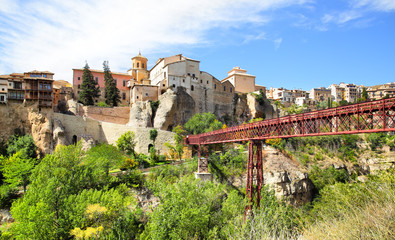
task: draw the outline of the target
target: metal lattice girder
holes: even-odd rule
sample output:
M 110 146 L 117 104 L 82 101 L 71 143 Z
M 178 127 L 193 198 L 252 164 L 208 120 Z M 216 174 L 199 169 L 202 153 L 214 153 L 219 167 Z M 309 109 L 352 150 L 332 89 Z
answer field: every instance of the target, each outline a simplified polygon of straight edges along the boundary
M 249 150 L 247 166 L 247 175 L 246 194 L 248 198 L 250 203 L 246 207 L 246 211 L 252 210 L 252 204 L 256 204 L 258 208 L 260 205 L 261 195 L 261 191 L 263 184 L 263 175 L 262 142 L 260 141 L 249 141 Z
M 186 144 L 195 145 L 202 145 L 231 142 L 239 142 L 253 140 L 261 140 L 273 138 L 283 138 L 309 136 L 364 133 L 390 131 L 395 131 L 395 98 L 390 98 L 381 100 L 367 102 L 334 108 L 287 116 L 279 118 L 266 120 L 258 122 L 236 126 L 201 134 L 188 136 L 185 140 Z

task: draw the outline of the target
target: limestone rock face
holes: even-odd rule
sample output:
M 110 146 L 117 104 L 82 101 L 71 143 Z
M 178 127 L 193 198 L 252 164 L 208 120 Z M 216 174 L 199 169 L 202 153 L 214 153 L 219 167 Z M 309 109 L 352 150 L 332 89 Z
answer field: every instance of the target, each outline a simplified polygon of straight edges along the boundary
M 1 225 L 6 223 L 10 223 L 14 222 L 14 218 L 11 215 L 9 210 L 7 209 L 0 209 L 0 223 Z
M 162 95 L 159 98 L 160 103 L 155 116 L 154 121 L 154 127 L 159 129 L 166 130 L 170 130 L 179 124 L 184 124 L 194 115 L 195 103 L 192 97 L 187 93 L 186 93 L 184 88 L 178 87 L 176 92 L 170 89 L 169 89 Z
M 52 123 L 51 118 L 41 113 L 31 112 L 29 112 L 28 117 L 29 120 L 31 125 L 31 134 L 35 142 L 37 147 L 45 154 L 50 154 L 54 148 L 53 142 L 52 139 Z
M 84 151 L 86 151 L 90 149 L 95 146 L 95 142 L 92 136 L 90 135 L 88 135 L 84 134 L 86 135 L 81 135 L 81 139 L 82 147 L 81 149 Z
M 160 203 L 160 199 L 154 196 L 153 194 L 148 188 L 144 187 L 143 188 L 135 189 L 130 190 L 133 192 L 136 197 L 138 201 L 138 206 L 143 209 L 144 212 L 152 212 L 152 210 L 156 208 Z
M 134 103 L 130 111 L 130 116 L 129 123 L 126 125 L 133 127 L 151 127 L 152 125 L 152 109 L 149 101 L 145 101 L 141 102 L 138 102 Z
M 242 95 L 237 98 L 237 101 L 234 102 L 235 106 L 234 107 L 235 121 L 238 123 L 236 124 L 241 124 L 249 120 L 251 115 L 250 112 L 247 101 L 247 99 L 246 95 Z
M 290 159 L 271 147 L 266 147 L 264 153 L 265 153 L 264 160 L 266 160 L 264 163 L 264 184 L 269 185 L 269 188 L 274 190 L 276 197 L 280 199 L 284 197 L 289 203 L 295 206 L 300 206 L 312 200 L 313 195 L 314 185 L 308 177 L 308 174 Z
M 247 95 L 247 100 L 248 108 L 250 112 L 251 116 L 251 118 L 261 118 L 265 117 L 265 119 L 275 118 L 279 116 L 279 111 L 275 105 L 274 106 L 267 100 L 265 100 L 263 105 L 261 105 L 257 102 L 255 97 L 253 94 L 249 93 Z
M 66 138 L 65 133 L 65 129 L 63 125 L 60 120 L 54 118 L 53 121 L 53 139 L 54 145 L 55 147 L 60 144 L 63 145 L 68 145 L 69 143 Z
M 263 158 L 264 162 L 263 169 L 263 181 L 264 185 L 268 185 L 270 189 L 274 190 L 275 196 L 279 199 L 283 198 L 291 204 L 295 206 L 300 206 L 311 201 L 313 196 L 314 185 L 308 177 L 308 174 L 290 159 L 271 147 L 266 147 L 264 150 L 264 154 Z M 246 174 L 241 175 L 241 176 L 228 179 L 228 183 L 240 188 L 245 187 L 247 178 Z

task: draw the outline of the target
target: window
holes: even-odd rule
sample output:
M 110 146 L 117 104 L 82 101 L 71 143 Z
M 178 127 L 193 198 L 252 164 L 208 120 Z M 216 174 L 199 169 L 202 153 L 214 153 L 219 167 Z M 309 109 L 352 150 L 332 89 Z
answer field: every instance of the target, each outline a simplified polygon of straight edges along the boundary
M 224 91 L 226 91 L 226 86 L 224 86 Z
M 144 94 L 147 96 L 148 96 L 148 93 Z
M 209 81 L 207 81 L 207 84 L 209 84 Z
M 195 78 L 195 74 L 192 74 L 192 77 Z
M 125 100 L 126 98 L 126 94 L 124 93 L 122 93 L 122 99 Z
M 41 77 L 41 74 L 39 74 L 38 77 Z
M 9 86 L 12 86 L 12 83 L 9 83 Z
M 117 79 L 114 79 L 115 85 L 116 87 L 117 85 Z
M 174 85 L 176 84 L 171 85 L 173 86 L 173 88 L 177 87 Z
M 139 96 L 135 97 L 138 99 L 139 99 Z
M 78 80 L 80 80 L 80 77 L 78 77 Z
M 14 82 L 14 88 L 17 89 L 22 89 L 22 83 L 20 82 Z
M 166 78 L 166 72 L 164 72 L 164 78 Z
M 142 68 L 144 68 L 144 63 L 142 63 Z
M 32 74 L 29 76 L 33 77 L 35 75 Z
M 78 85 L 78 89 L 80 89 L 80 85 Z
M 230 92 L 232 93 L 232 88 L 230 88 Z
M 183 83 L 185 83 L 185 79 L 183 79 Z
M 200 82 L 202 83 L 202 79 Z
M 126 81 L 124 79 L 123 81 L 123 85 L 125 88 L 126 84 Z
M 139 61 L 137 64 L 137 68 L 139 68 Z
M 216 89 L 216 84 L 214 84 L 214 89 Z
M 195 86 L 191 85 L 191 91 L 194 91 L 194 87 Z
M 5 100 L 4 96 L 2 96 L 4 95 L 0 96 L 0 101 L 4 102 Z
M 34 77 L 37 77 L 37 74 L 35 74 Z
M 163 84 L 163 87 L 165 87 L 165 84 Z
M 188 76 L 190 76 L 190 73 L 187 73 Z
M 46 78 L 48 76 L 45 74 L 43 74 L 43 77 Z

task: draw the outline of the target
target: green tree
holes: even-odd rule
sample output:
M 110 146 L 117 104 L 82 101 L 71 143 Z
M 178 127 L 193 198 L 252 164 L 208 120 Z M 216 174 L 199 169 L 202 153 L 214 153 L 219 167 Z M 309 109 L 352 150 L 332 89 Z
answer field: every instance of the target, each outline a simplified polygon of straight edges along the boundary
M 81 92 L 79 93 L 80 101 L 85 105 L 94 105 L 94 99 L 100 96 L 100 90 L 96 83 L 88 65 L 88 63 L 86 63 L 83 73 L 82 77 Z
M 36 146 L 32 136 L 30 135 L 19 136 L 17 135 L 13 135 L 9 140 L 7 144 L 8 145 L 7 150 L 8 155 L 12 155 L 20 151 L 24 158 L 37 158 L 37 152 L 38 148 Z
M 184 138 L 186 134 L 186 132 L 181 125 L 177 125 L 173 130 L 172 132 L 175 133 L 174 137 L 175 145 L 169 144 L 171 143 L 166 142 L 165 145 L 167 147 L 178 154 L 179 160 L 181 161 L 182 156 L 184 148 Z
M 198 113 L 196 114 L 190 119 L 188 121 L 184 126 L 185 129 L 188 133 L 193 134 L 198 134 L 215 130 L 221 129 L 223 125 L 220 121 L 217 120 L 215 115 L 212 113 L 206 112 L 208 113 L 201 113 L 203 114 Z
M 31 174 L 34 167 L 35 161 L 31 159 L 25 158 L 25 154 L 21 151 L 20 151 L 12 155 L 8 160 L 4 160 L 2 167 L 2 171 L 4 179 L 4 183 L 7 184 L 10 189 L 15 189 L 21 186 L 23 187 L 24 192 L 26 192 L 26 187 L 29 183 L 29 178 Z
M 120 150 L 124 152 L 129 155 L 133 154 L 134 156 L 135 154 L 135 153 L 134 149 L 136 145 L 134 132 L 130 131 L 129 131 L 119 136 L 121 137 L 117 140 L 116 144 L 119 150 Z
M 222 211 L 224 204 L 227 209 L 225 216 L 229 214 L 241 213 L 243 210 L 243 204 L 225 204 L 226 196 L 224 189 L 224 185 L 218 184 L 208 181 L 204 182 L 190 178 L 183 177 L 174 184 L 168 184 L 160 179 L 156 182 L 161 186 L 157 189 L 161 189 L 159 196 L 161 203 L 154 211 L 150 217 L 141 239 L 219 239 L 219 229 L 223 226 L 224 222 Z M 238 199 L 242 203 L 242 199 Z M 234 193 L 229 193 L 233 196 Z
M 104 230 L 96 233 L 103 237 L 111 232 L 112 224 L 117 219 L 122 218 L 127 209 L 127 205 L 134 202 L 128 194 L 128 190 L 125 185 L 121 185 L 115 188 L 107 188 L 109 187 L 98 188 L 100 180 L 107 173 L 95 171 L 96 166 L 90 164 L 85 161 L 85 152 L 81 150 L 81 144 L 65 146 L 58 147 L 53 155 L 47 155 L 34 170 L 31 176 L 31 183 L 25 195 L 14 203 L 11 209 L 12 215 L 15 219 L 15 224 L 12 225 L 11 231 L 15 239 L 69 239 L 75 234 L 71 231 L 79 228 L 82 230 L 98 230 L 99 227 Z M 96 210 L 90 208 L 91 205 L 99 205 Z M 97 216 L 102 213 L 102 217 Z
M 154 141 L 153 142 L 154 147 L 155 146 L 155 142 L 158 135 L 158 131 L 155 129 L 151 129 L 149 133 L 150 137 L 149 135 L 150 140 Z
M 104 71 L 105 89 L 105 103 L 111 106 L 117 106 L 119 105 L 117 104 L 121 102 L 120 92 L 116 85 L 116 83 L 113 77 L 112 76 L 108 63 L 108 61 L 104 61 L 103 64 Z

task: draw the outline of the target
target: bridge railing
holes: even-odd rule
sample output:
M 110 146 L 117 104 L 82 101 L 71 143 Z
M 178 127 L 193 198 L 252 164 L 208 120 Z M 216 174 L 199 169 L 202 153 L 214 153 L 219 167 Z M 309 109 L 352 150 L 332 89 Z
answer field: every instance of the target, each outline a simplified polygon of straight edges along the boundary
M 395 98 L 389 98 L 380 100 L 372 101 L 333 108 L 309 112 L 300 114 L 284 116 L 279 118 L 265 120 L 248 124 L 244 124 L 197 135 L 189 135 L 185 140 L 186 144 L 194 145 L 246 141 L 253 139 L 285 138 L 291 137 L 342 134 L 347 134 L 367 132 L 395 131 L 395 116 L 394 112 L 395 106 Z

